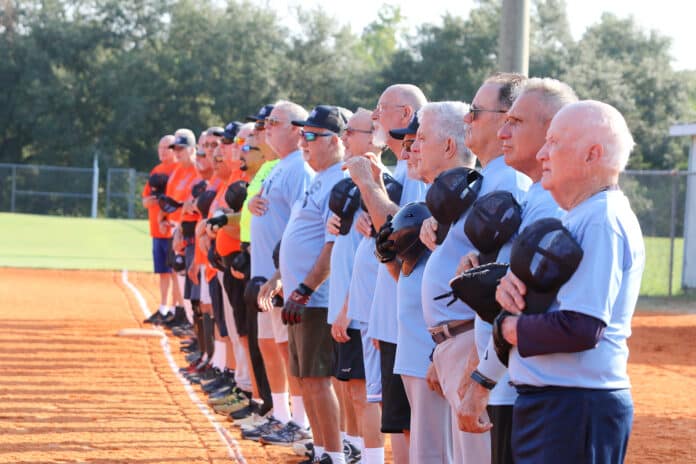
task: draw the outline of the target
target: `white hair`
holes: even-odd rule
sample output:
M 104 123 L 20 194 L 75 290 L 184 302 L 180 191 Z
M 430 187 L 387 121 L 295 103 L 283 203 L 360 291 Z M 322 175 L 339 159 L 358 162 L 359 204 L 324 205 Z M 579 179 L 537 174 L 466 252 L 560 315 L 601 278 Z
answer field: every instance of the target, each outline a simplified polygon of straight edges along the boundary
M 293 102 L 285 100 L 278 100 L 274 105 L 274 109 L 279 109 L 284 111 L 290 120 L 306 120 L 309 114 L 307 110 L 301 106 Z
M 421 89 L 415 85 L 411 84 L 393 84 L 383 91 L 383 95 L 388 92 L 395 92 L 398 100 L 400 104 L 406 105 L 410 106 L 415 113 L 427 103 L 427 99 Z
M 572 88 L 568 85 L 556 79 L 546 77 L 546 78 L 533 77 L 524 81 L 521 92 L 517 98 L 519 98 L 526 94 L 533 93 L 539 96 L 546 110 L 544 115 L 549 121 L 562 108 L 567 105 L 578 101 L 578 97 Z
M 457 101 L 444 101 L 442 102 L 433 102 L 425 104 L 418 112 L 418 118 L 421 125 L 425 118 L 432 118 L 436 121 L 434 125 L 437 129 L 436 135 L 441 139 L 452 138 L 456 146 L 456 153 L 467 165 L 474 164 L 474 156 L 465 143 L 465 139 L 467 128 L 464 118 L 469 111 L 469 105 L 465 103 Z
M 614 107 L 605 103 L 593 100 L 585 100 L 566 106 L 562 111 L 580 111 L 583 117 L 578 119 L 584 135 L 583 141 L 602 144 L 604 151 L 604 164 L 609 168 L 620 172 L 624 170 L 627 164 L 629 156 L 635 144 L 629 128 L 622 114 Z

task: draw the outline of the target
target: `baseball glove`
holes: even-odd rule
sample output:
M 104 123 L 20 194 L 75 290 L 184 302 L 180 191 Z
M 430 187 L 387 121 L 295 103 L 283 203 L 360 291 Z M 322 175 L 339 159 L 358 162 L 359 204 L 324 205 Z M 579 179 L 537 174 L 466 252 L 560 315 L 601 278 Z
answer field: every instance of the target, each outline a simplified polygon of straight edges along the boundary
M 508 265 L 500 263 L 490 263 L 470 269 L 452 279 L 449 283 L 454 295 L 473 309 L 479 316 L 483 320 L 491 324 L 502 309 L 495 299 L 496 288 L 499 283 L 501 278 L 505 275 L 508 269 Z

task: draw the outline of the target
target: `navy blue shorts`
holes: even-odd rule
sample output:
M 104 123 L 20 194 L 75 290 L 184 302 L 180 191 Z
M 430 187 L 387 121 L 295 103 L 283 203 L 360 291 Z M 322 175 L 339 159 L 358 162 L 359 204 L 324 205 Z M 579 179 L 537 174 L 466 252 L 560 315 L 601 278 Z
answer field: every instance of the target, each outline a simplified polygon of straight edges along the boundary
M 393 372 L 395 362 L 396 348 L 396 344 L 391 343 L 379 340 L 380 352 L 381 371 L 382 387 L 382 414 L 381 433 L 401 433 L 405 430 L 410 430 L 410 407 L 401 376 Z
M 623 463 L 632 426 L 633 414 L 633 405 L 629 389 L 607 390 L 552 387 L 517 387 L 519 395 L 513 408 L 512 435 L 511 440 L 514 462 L 518 464 L 608 464 Z
M 171 248 L 172 239 L 162 238 L 152 238 L 152 248 L 154 267 L 154 273 L 160 274 L 171 273 L 172 271 L 168 264 L 168 255 Z
M 334 377 L 342 381 L 348 381 L 352 379 L 365 379 L 365 370 L 363 358 L 363 348 L 360 330 L 348 328 L 347 333 L 350 338 L 347 343 L 335 343 L 335 370 Z
M 225 321 L 223 296 L 222 288 L 216 275 L 208 284 L 210 293 L 214 321 L 218 328 L 221 337 L 226 337 L 229 335 Z

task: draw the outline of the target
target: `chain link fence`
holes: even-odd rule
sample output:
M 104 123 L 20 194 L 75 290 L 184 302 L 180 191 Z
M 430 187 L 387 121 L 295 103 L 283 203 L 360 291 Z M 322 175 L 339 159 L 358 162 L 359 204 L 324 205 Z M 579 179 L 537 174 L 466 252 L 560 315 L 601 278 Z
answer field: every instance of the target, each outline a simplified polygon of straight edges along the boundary
M 639 220 L 645 240 L 647 261 L 641 291 L 643 296 L 669 296 L 681 293 L 684 241 L 684 225 L 687 179 L 696 172 L 676 171 L 627 171 L 620 177 L 620 184 Z M 90 208 L 93 198 L 95 169 L 7 164 L 0 164 L 0 211 L 68 216 L 90 216 Z M 148 178 L 148 173 L 138 172 L 133 169 L 109 168 L 99 184 L 99 217 L 145 219 L 148 215 L 141 202 L 141 193 Z

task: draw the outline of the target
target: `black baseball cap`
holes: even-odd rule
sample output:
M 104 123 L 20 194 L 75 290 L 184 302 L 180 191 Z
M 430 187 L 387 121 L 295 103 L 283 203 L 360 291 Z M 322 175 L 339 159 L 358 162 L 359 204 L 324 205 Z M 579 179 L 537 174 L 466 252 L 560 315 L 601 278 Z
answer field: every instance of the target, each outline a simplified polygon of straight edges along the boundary
M 171 146 L 195 147 L 196 143 L 194 138 L 192 134 L 180 134 L 176 136 L 174 143 Z
M 212 190 L 206 190 L 199 195 L 196 199 L 196 205 L 202 217 L 208 217 L 210 207 L 216 195 L 216 191 Z
M 525 314 L 533 314 L 544 313 L 555 300 L 558 290 L 574 273 L 582 260 L 583 254 L 582 248 L 572 235 L 563 225 L 561 221 L 555 218 L 545 218 L 532 223 L 523 230 L 513 242 L 510 259 L 510 269 L 527 287 L 525 298 L 526 305 Z
M 243 204 L 247 196 L 248 182 L 240 180 L 233 183 L 228 186 L 224 196 L 226 202 L 229 208 L 231 208 L 235 212 L 239 212 L 242 208 Z
M 244 120 L 254 122 L 261 120 L 262 121 L 269 117 L 274 107 L 275 106 L 271 104 L 267 104 L 260 108 L 258 112 L 254 115 L 248 115 Z
M 238 133 L 243 123 L 236 121 L 232 121 L 226 125 L 221 135 L 224 139 L 233 139 Z
M 433 216 L 438 223 L 436 244 L 442 244 L 451 226 L 455 222 L 467 211 L 477 198 L 484 177 L 475 170 L 464 167 L 456 167 L 442 172 L 435 178 L 426 195 L 426 203 Z
M 306 126 L 322 128 L 333 132 L 339 135 L 341 135 L 345 129 L 347 121 L 346 115 L 339 107 L 326 105 L 319 105 L 313 109 L 306 120 L 292 120 L 293 125 L 302 127 Z
M 339 233 L 341 235 L 347 235 L 352 227 L 354 216 L 360 206 L 361 198 L 360 192 L 358 188 L 351 178 L 348 177 L 341 180 L 335 184 L 331 191 L 329 199 L 329 209 L 340 218 L 341 223 Z
M 414 114 L 412 118 L 407 127 L 398 129 L 390 130 L 389 133 L 392 138 L 399 140 L 403 140 L 406 135 L 415 135 L 419 127 L 419 122 L 416 114 Z
M 498 190 L 479 197 L 473 204 L 464 224 L 464 231 L 471 242 L 480 253 L 479 260 L 480 264 L 485 264 L 494 261 L 503 245 L 509 241 L 517 231 L 521 223 L 522 217 L 521 207 L 510 192 Z

